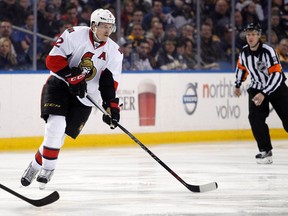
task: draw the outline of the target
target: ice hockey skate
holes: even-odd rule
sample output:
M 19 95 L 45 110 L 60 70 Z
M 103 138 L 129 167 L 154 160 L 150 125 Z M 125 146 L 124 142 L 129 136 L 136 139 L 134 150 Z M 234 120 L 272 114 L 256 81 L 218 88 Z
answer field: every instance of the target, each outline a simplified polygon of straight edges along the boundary
M 35 178 L 37 174 L 40 171 L 32 167 L 32 161 L 27 168 L 22 176 L 21 180 L 21 184 L 26 187 L 27 186 L 29 186 Z
M 257 163 L 260 164 L 272 164 L 273 162 L 272 156 L 272 152 L 271 150 L 267 152 L 261 152 L 255 156 L 256 160 Z
M 37 180 L 39 183 L 39 187 L 41 190 L 45 189 L 46 184 L 50 181 L 53 175 L 54 171 L 55 170 L 47 170 L 42 168 L 37 178 Z

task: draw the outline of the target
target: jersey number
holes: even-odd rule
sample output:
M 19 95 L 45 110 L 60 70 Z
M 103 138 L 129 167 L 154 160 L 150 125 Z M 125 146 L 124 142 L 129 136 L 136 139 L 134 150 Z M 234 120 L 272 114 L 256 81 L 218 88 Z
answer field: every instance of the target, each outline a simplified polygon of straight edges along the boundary
M 62 43 L 64 42 L 64 39 L 61 37 L 59 37 L 55 43 L 55 46 L 59 48 Z

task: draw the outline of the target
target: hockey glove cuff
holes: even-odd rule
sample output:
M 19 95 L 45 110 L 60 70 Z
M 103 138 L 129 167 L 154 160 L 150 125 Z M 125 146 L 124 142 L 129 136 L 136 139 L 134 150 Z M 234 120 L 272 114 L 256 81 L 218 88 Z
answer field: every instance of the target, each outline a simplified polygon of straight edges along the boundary
M 119 102 L 119 98 L 115 98 L 115 99 L 110 100 L 106 102 L 103 102 L 103 107 L 109 115 L 103 114 L 102 120 L 107 124 L 109 125 L 111 129 L 115 129 L 116 128 L 118 123 L 120 119 L 120 111 Z
M 69 84 L 69 89 L 72 94 L 76 96 L 79 96 L 80 98 L 84 98 L 87 91 L 87 84 L 85 80 L 85 74 L 83 74 L 81 69 L 76 67 L 72 67 L 74 68 L 71 68 L 71 72 L 68 77 L 67 75 L 65 78 L 66 80 Z

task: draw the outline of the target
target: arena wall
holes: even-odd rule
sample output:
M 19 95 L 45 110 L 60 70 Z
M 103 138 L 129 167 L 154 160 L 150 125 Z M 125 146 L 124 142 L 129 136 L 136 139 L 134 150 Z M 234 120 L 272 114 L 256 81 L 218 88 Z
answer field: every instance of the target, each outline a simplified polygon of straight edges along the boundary
M 152 144 L 209 141 L 220 141 L 252 139 L 248 118 L 247 88 L 248 82 L 242 86 L 243 94 L 239 99 L 233 96 L 234 73 L 230 72 L 216 72 L 212 73 L 207 71 L 195 72 L 154 72 L 141 72 L 130 72 L 124 73 L 117 94 L 123 104 L 121 111 L 121 124 L 145 144 Z M 49 75 L 48 72 L 39 73 L 27 72 L 16 73 L 0 73 L 0 150 L 9 150 L 30 149 L 38 147 L 41 142 L 44 129 L 44 122 L 40 117 L 40 100 L 42 87 Z M 94 108 L 92 113 L 80 136 L 75 140 L 67 138 L 65 147 L 101 147 L 135 145 L 133 141 L 119 129 L 111 130 L 102 121 L 102 113 Z M 276 139 L 285 139 L 287 136 L 275 111 L 271 107 L 271 113 L 267 122 L 271 129 L 271 136 Z

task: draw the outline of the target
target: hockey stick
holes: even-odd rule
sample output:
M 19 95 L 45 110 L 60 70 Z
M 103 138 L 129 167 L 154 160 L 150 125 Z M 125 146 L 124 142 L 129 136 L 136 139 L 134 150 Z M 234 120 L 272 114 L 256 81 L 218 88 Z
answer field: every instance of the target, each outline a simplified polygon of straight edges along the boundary
M 0 188 L 17 197 L 37 207 L 41 207 L 52 203 L 56 201 L 60 198 L 59 193 L 56 191 L 55 191 L 49 195 L 41 199 L 37 199 L 37 200 L 30 199 L 12 190 L 1 184 L 0 183 Z
M 191 191 L 194 192 L 205 192 L 209 191 L 216 190 L 218 186 L 216 182 L 214 182 L 202 185 L 192 185 L 187 183 L 181 178 L 163 162 L 153 153 L 143 144 L 132 134 L 125 128 L 119 123 L 117 123 L 117 126 L 125 133 L 136 143 L 144 150 L 161 165 L 171 174 L 187 188 Z M 88 95 L 87 94 L 87 99 L 94 105 L 104 114 L 110 116 L 104 109 L 100 106 Z

